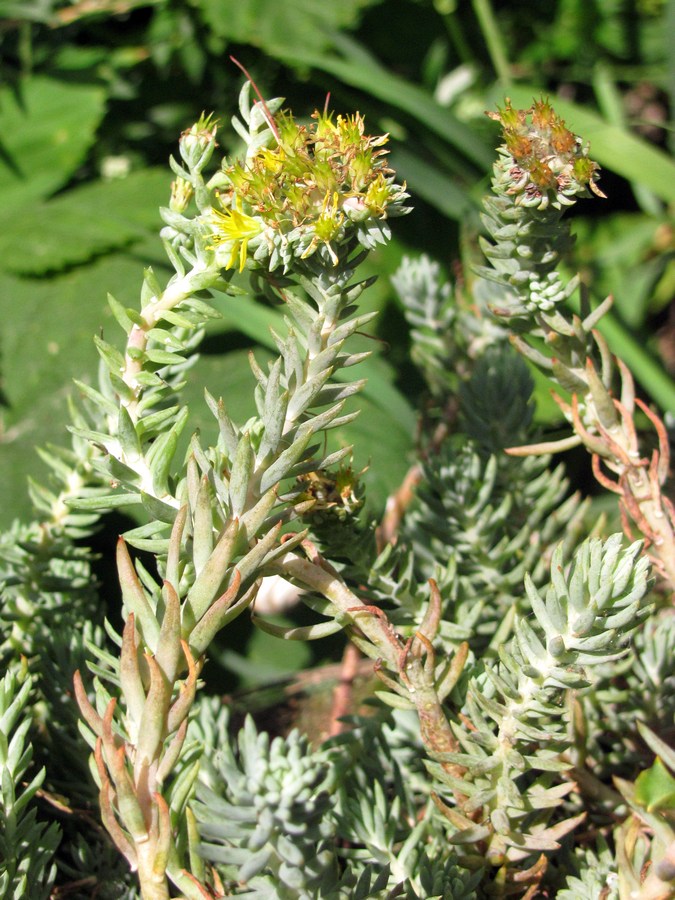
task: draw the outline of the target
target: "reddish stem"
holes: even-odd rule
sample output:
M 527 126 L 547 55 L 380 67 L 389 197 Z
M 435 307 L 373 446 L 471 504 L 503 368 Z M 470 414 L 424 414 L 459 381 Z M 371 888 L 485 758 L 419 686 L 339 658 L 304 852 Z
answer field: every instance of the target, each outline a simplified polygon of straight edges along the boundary
M 230 55 L 230 59 L 243 73 L 251 85 L 261 104 L 270 127 L 278 143 L 280 143 L 280 135 L 273 117 L 262 94 L 248 71 L 241 62 L 238 61 L 234 56 Z

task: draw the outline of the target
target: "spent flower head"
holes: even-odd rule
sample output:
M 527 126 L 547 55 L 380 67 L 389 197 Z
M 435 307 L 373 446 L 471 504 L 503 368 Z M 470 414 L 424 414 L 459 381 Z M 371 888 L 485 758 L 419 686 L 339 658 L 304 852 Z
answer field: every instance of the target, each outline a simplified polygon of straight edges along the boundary
M 545 208 L 550 202 L 564 206 L 574 202 L 575 197 L 587 195 L 589 190 L 601 197 L 605 197 L 595 182 L 600 167 L 588 157 L 588 149 L 576 135 L 567 128 L 564 121 L 546 100 L 539 99 L 527 110 L 515 110 L 507 98 L 505 107 L 496 113 L 488 112 L 488 116 L 502 124 L 504 144 L 500 151 L 507 159 L 507 176 L 510 181 L 508 192 L 516 196 L 516 202 Z
M 366 470 L 355 472 L 350 464 L 341 466 L 337 472 L 321 469 L 298 476 L 297 481 L 298 494 L 295 502 L 302 503 L 306 513 L 313 517 L 317 514 L 325 516 L 326 512 L 330 511 L 331 516 L 341 520 L 356 516 L 364 503 L 364 490 L 360 479 Z
M 311 124 L 299 124 L 290 113 L 282 111 L 275 116 L 276 133 L 271 135 L 272 146 L 260 146 L 243 161 L 225 161 L 222 168 L 227 187 L 218 194 L 222 210 L 215 210 L 212 219 L 212 246 L 223 252 L 223 267 L 232 268 L 238 259 L 240 270 L 251 256 L 257 266 L 272 270 L 317 254 L 323 265 L 337 267 L 343 249 L 352 250 L 356 240 L 369 247 L 388 238 L 387 218 L 407 212 L 403 204 L 407 196 L 386 164 L 386 136 L 367 136 L 362 115 L 344 116 L 315 112 Z

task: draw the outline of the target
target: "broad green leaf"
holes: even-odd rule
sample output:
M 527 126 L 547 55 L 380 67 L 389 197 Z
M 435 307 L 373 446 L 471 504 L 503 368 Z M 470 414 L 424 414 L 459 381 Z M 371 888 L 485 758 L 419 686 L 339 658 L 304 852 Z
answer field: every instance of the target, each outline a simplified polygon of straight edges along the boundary
M 661 761 L 659 757 L 656 757 L 654 764 L 648 769 L 641 772 L 635 783 L 635 800 L 650 812 L 657 810 L 675 810 L 675 779 Z
M 3 0 L 0 3 L 0 17 L 4 19 L 16 19 L 20 21 L 48 23 L 51 13 L 51 4 L 43 2 L 40 0 Z
M 118 345 L 124 337 L 107 304 L 106 290 L 112 286 L 119 301 L 135 307 L 142 278 L 141 264 L 135 256 L 115 254 L 47 281 L 20 278 L 0 273 L 0 314 L 3 324 L 0 340 L 0 363 L 2 370 L 2 394 L 0 398 L 0 491 L 3 501 L 0 511 L 0 527 L 5 527 L 15 517 L 28 517 L 31 509 L 26 490 L 26 479 L 29 474 L 40 482 L 48 471 L 33 449 L 48 443 L 69 446 L 67 399 L 73 388 L 74 377 L 95 385 L 99 357 L 92 336 L 102 332 L 105 338 Z M 155 238 L 138 246 L 138 257 L 146 259 L 158 251 L 159 240 Z
M 19 82 L 15 89 L 4 87 L 0 89 L 0 188 L 3 210 L 17 210 L 23 206 L 48 197 L 65 184 L 82 162 L 94 139 L 96 131 L 105 111 L 105 90 L 101 86 L 59 81 L 42 76 L 34 76 Z
M 567 127 L 582 137 L 583 141 L 590 143 L 590 156 L 601 165 L 621 175 L 627 179 L 643 185 L 667 203 L 675 203 L 675 162 L 663 152 L 625 129 L 607 122 L 598 113 L 558 97 L 553 97 L 552 103 L 557 113 L 565 120 Z M 539 87 L 519 85 L 509 89 L 509 95 L 514 107 L 528 108 L 541 93 Z M 503 97 L 494 93 L 492 105 L 503 105 Z
M 586 267 L 593 272 L 593 285 L 596 295 L 603 296 L 610 294 L 614 297 L 614 309 L 631 329 L 643 328 L 649 313 L 658 311 L 659 307 L 655 295 L 660 281 L 666 273 L 669 262 L 668 255 L 658 252 L 659 241 L 669 226 L 666 218 L 636 213 L 617 213 L 601 218 L 575 218 L 576 252 L 581 268 Z
M 168 197 L 170 178 L 166 171 L 159 168 L 134 172 L 123 179 L 105 182 L 101 181 L 75 188 L 49 201 L 26 204 L 19 210 L 3 210 L 0 214 L 0 266 L 19 274 L 36 276 L 86 262 L 96 256 L 118 249 L 143 236 L 148 228 L 161 226 L 158 207 Z
M 214 34 L 234 43 L 252 44 L 273 55 L 283 50 L 292 52 L 310 46 L 319 51 L 331 44 L 330 33 L 332 29 L 354 27 L 358 22 L 359 14 L 362 9 L 380 2 L 382 0 L 340 0 L 336 2 L 317 3 L 313 0 L 284 0 L 283 4 L 275 0 L 239 0 L 235 4 L 228 0 L 202 0 L 197 6 L 204 21 Z

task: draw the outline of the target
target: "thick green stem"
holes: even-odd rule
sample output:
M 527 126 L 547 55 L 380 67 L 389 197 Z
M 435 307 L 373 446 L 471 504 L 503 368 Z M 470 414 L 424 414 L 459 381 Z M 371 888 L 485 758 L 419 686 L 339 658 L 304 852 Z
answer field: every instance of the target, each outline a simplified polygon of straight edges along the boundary
M 213 269 L 211 279 L 205 279 L 208 270 L 195 270 L 169 284 L 161 296 L 145 307 L 141 313 L 143 325 L 134 324 L 129 334 L 124 361 L 124 368 L 121 374 L 122 379 L 135 394 L 131 400 L 120 399 L 120 403 L 125 406 L 133 421 L 136 422 L 138 417 L 138 408 L 144 387 L 137 381 L 137 376 L 142 372 L 144 363 L 142 356 L 148 345 L 148 333 L 159 323 L 162 313 L 173 309 L 196 292 L 195 280 L 199 278 L 199 290 L 214 285 L 220 276 L 219 269 Z
M 268 569 L 270 574 L 276 574 L 295 579 L 321 594 L 337 608 L 342 618 L 346 619 L 369 639 L 392 670 L 398 671 L 400 647 L 394 634 L 386 619 L 380 617 L 368 607 L 346 586 L 337 573 L 289 553 Z
M 494 68 L 500 80 L 504 86 L 509 86 L 512 82 L 510 68 L 504 46 L 501 33 L 489 0 L 473 0 L 473 7 L 480 24 Z
M 149 842 L 144 845 L 137 845 L 138 861 L 138 876 L 143 900 L 169 900 L 170 896 L 168 881 L 164 872 L 159 873 L 155 871 L 155 847 Z

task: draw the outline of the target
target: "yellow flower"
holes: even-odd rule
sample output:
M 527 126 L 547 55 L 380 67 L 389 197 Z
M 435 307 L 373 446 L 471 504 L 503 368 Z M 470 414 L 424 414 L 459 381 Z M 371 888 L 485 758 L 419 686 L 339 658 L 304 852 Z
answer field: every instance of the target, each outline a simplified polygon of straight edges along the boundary
M 244 213 L 241 207 L 241 201 L 237 198 L 235 207 L 224 211 L 213 209 L 215 225 L 218 230 L 212 237 L 212 246 L 217 246 L 223 244 L 232 244 L 231 254 L 225 268 L 233 268 L 238 254 L 239 260 L 239 272 L 243 270 L 247 257 L 248 242 L 262 232 L 263 226 L 260 221 Z
M 339 194 L 335 191 L 332 196 L 328 191 L 324 198 L 321 212 L 313 223 L 314 237 L 306 250 L 302 255 L 303 259 L 310 255 L 315 249 L 318 243 L 323 243 L 326 247 L 334 265 L 338 265 L 339 259 L 330 242 L 338 235 L 345 217 L 339 210 Z
M 265 170 L 275 176 L 280 174 L 283 170 L 287 155 L 283 147 L 279 146 L 273 150 L 268 148 L 263 147 L 258 150 L 255 157 L 255 161 Z
M 379 173 L 375 179 L 370 184 L 365 194 L 364 200 L 365 204 L 371 212 L 373 216 L 381 217 L 385 217 L 386 208 L 391 198 L 391 189 L 383 174 Z

